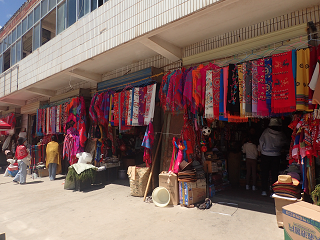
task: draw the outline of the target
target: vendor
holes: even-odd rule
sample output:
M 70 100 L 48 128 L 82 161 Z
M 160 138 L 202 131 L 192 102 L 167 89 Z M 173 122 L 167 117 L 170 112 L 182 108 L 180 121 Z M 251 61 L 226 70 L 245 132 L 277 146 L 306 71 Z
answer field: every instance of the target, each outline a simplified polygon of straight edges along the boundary
M 286 144 L 286 138 L 284 134 L 281 130 L 282 124 L 280 119 L 275 118 L 271 118 L 270 121 L 269 126 L 262 134 L 259 140 L 260 147 L 261 151 L 261 169 L 262 177 L 261 175 L 262 189 L 262 196 L 267 196 L 267 192 L 269 188 L 269 172 L 271 169 L 272 179 L 272 183 L 277 181 L 280 163 L 280 159 L 282 147 Z

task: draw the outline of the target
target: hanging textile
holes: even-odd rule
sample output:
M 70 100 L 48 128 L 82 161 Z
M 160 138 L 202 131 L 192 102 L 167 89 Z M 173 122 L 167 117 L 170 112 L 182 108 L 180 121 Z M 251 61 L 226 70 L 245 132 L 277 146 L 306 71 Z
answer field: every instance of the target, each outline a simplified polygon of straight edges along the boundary
M 299 111 L 305 111 L 309 109 L 309 89 L 308 85 L 310 80 L 309 76 L 310 56 L 310 52 L 309 48 L 305 48 L 307 49 L 303 49 L 297 50 L 296 54 L 297 58 L 297 65 L 296 86 L 296 110 Z
M 296 107 L 295 97 L 295 93 L 294 78 L 293 78 L 291 62 L 292 56 L 292 52 L 290 51 L 285 53 L 277 54 L 272 56 L 272 77 L 273 81 L 272 88 L 272 112 L 276 114 L 282 113 L 286 113 L 295 111 Z
M 223 121 L 227 121 L 228 120 L 224 115 L 224 91 L 225 93 L 224 88 L 224 72 L 225 72 L 224 68 L 220 70 L 220 93 L 219 110 L 219 120 Z
M 115 93 L 114 96 L 113 112 L 113 126 L 119 126 L 119 101 L 120 101 L 119 97 L 120 93 Z
M 183 93 L 185 77 L 183 77 L 184 75 L 185 68 L 182 68 L 182 70 L 178 70 L 176 79 L 175 92 L 175 102 L 176 110 L 182 110 L 183 108 Z
M 224 67 L 223 70 L 223 79 L 224 93 L 224 97 L 223 102 L 224 100 L 224 106 L 223 113 L 225 118 L 227 118 L 227 105 L 228 89 L 228 77 L 229 67 Z
M 147 86 L 146 101 L 145 112 L 144 125 L 149 125 L 150 122 L 153 121 L 154 117 L 155 104 L 156 90 L 156 84 L 152 84 Z
M 248 62 L 243 64 L 244 68 L 243 69 L 243 76 L 245 83 L 245 112 L 246 116 L 251 116 L 252 114 L 252 62 Z
M 271 107 L 272 89 L 272 58 L 266 58 L 264 59 L 265 65 L 265 72 L 266 90 L 266 102 L 269 113 L 270 115 L 271 111 Z
M 148 88 L 144 87 L 140 87 L 139 90 L 139 107 L 138 124 L 139 126 L 143 126 L 144 124 L 145 105 L 145 101 L 146 89 Z
M 139 87 L 137 87 L 133 89 L 133 100 L 132 107 L 133 105 L 132 110 L 133 108 L 132 115 L 132 126 L 138 126 L 139 124 L 138 120 L 139 114 Z
M 227 112 L 231 115 L 236 116 L 240 116 L 240 111 L 239 92 L 239 87 L 238 70 L 237 66 L 233 64 L 231 64 L 229 65 L 228 74 L 228 83 L 227 102 Z
M 200 64 L 197 68 L 192 71 L 193 91 L 192 97 L 195 104 L 196 110 L 202 107 L 202 89 L 206 87 L 202 85 L 203 83 L 201 79 L 201 77 L 200 70 L 205 67 L 204 66 L 203 64 Z
M 151 151 L 153 147 L 154 141 L 154 133 L 153 126 L 152 122 L 150 122 L 146 129 L 146 130 L 142 144 L 142 147 L 144 147 L 144 152 L 143 161 L 145 162 L 147 167 L 150 167 L 152 162 Z
M 195 114 L 195 105 L 193 101 L 192 102 L 193 85 L 193 81 L 192 74 L 193 68 L 189 68 L 189 69 L 186 74 L 184 89 L 183 94 L 183 100 L 186 107 L 190 107 L 192 113 Z
M 206 85 L 205 110 L 205 118 L 207 118 L 211 119 L 214 117 L 213 100 L 213 80 L 212 78 L 213 70 L 208 70 L 206 73 Z
M 308 49 L 310 49 L 310 53 L 309 74 L 309 83 L 310 85 L 313 75 L 313 74 L 316 68 L 317 64 L 317 48 L 314 46 L 313 46 Z M 313 88 L 312 90 L 309 86 L 308 99 L 308 108 L 310 109 L 314 109 L 314 105 L 312 104 Z M 319 73 L 319 70 L 318 71 Z
M 239 86 L 239 93 L 240 111 L 240 115 L 241 117 L 245 117 L 245 97 L 244 99 L 245 93 L 245 82 L 243 76 L 244 78 L 243 71 L 243 64 L 238 64 L 240 65 L 237 65 L 238 70 Z
M 258 98 L 257 111 L 257 115 L 262 117 L 266 117 L 269 115 L 269 111 L 267 107 L 266 98 L 266 89 L 265 70 L 265 64 L 264 59 L 259 59 L 258 61 L 257 59 L 257 64 L 258 82 Z
M 133 100 L 132 100 L 133 98 L 132 93 L 135 91 L 131 90 L 127 92 L 129 92 L 128 106 L 127 121 L 127 125 L 132 125 L 132 104 Z
M 258 60 L 254 60 L 253 62 L 252 60 L 252 115 L 253 117 L 257 117 L 257 113 L 258 99 L 258 80 L 259 76 L 258 75 Z

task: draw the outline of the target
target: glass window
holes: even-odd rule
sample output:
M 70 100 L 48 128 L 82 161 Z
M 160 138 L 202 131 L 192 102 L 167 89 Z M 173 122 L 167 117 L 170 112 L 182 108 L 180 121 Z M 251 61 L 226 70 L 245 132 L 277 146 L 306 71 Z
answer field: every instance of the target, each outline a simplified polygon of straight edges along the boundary
M 16 53 L 16 49 L 15 51 L 16 47 L 15 45 L 12 45 L 10 53 L 11 54 L 10 59 L 11 57 L 11 62 L 10 66 L 12 66 L 16 63 L 15 61 L 16 57 L 15 59 Z
M 4 72 L 3 71 L 3 57 L 1 54 L 0 59 L 0 73 Z
M 40 23 L 38 23 L 38 24 L 34 26 L 33 33 L 33 51 L 40 47 Z
M 48 0 L 43 0 L 41 3 L 41 17 L 43 17 L 48 11 Z
M 20 23 L 17 27 L 17 39 L 21 37 L 21 30 L 22 26 L 21 25 L 23 24 Z
M 76 0 L 67 0 L 67 27 L 71 26 L 72 25 L 76 22 L 77 18 L 76 20 Z
M 99 7 L 103 5 L 103 0 L 98 0 L 98 7 Z
M 22 35 L 26 33 L 27 29 L 27 16 L 22 22 Z
M 9 37 L 6 37 L 3 42 L 3 52 L 7 49 L 8 41 L 7 43 L 8 39 L 7 38 Z
M 65 31 L 66 25 L 66 2 L 63 2 L 62 4 L 58 6 L 57 11 L 57 34 L 61 33 L 64 29 Z
M 6 47 L 9 47 L 12 43 L 12 32 L 11 32 L 8 37 L 8 46 Z
M 56 2 L 56 0 L 49 0 L 49 10 L 51 10 L 54 6 L 55 8 Z M 59 0 L 59 2 L 60 2 L 60 1 Z
M 21 52 L 22 54 L 21 49 L 21 39 L 19 39 L 16 44 L 16 62 L 19 62 L 21 59 L 21 55 L 22 57 Z
M 34 10 L 34 23 L 36 23 L 40 18 L 40 3 Z
M 3 45 L 1 41 L 0 44 L 0 53 L 1 55 L 3 51 L 2 48 Z
M 33 23 L 33 12 L 31 12 L 28 16 L 28 29 L 30 29 L 33 25 L 34 21 Z
M 78 7 L 79 11 L 78 14 L 78 18 L 80 18 L 88 13 L 89 13 L 90 5 L 90 0 L 78 0 Z
M 57 0 L 57 3 L 59 3 L 63 0 Z
M 17 32 L 16 27 L 12 32 L 12 42 L 14 43 L 16 41 L 17 37 Z
M 97 7 L 97 0 L 91 0 L 91 11 L 95 10 Z

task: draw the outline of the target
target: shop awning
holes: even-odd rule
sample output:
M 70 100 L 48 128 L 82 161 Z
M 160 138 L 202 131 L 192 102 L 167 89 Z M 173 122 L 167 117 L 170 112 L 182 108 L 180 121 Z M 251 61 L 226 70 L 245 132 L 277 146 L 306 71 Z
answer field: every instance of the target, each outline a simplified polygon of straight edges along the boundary
M 121 90 L 126 87 L 128 86 L 137 87 L 142 85 L 146 85 L 151 83 L 155 80 L 151 77 L 155 74 L 158 74 L 161 70 L 153 67 L 150 67 L 148 68 L 124 75 L 120 77 L 115 78 L 98 83 L 97 87 L 97 91 L 112 90 L 116 91 Z
M 0 120 L 0 131 L 4 131 L 8 130 L 12 128 L 10 124 L 7 123 L 2 120 Z

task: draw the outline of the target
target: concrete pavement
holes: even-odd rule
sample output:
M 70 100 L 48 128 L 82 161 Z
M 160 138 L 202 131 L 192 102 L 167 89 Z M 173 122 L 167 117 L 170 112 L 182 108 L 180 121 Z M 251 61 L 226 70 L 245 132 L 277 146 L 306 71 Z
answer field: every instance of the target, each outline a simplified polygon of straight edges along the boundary
M 267 203 L 244 201 L 217 194 L 212 201 L 219 202 L 227 202 L 232 203 L 227 206 L 223 204 L 214 204 L 212 208 L 208 210 L 191 209 L 178 206 L 173 207 L 159 208 L 151 203 L 144 203 L 141 198 L 129 196 L 130 190 L 127 185 L 129 181 L 119 181 L 115 184 L 110 184 L 103 187 L 98 187 L 86 192 L 76 192 L 63 189 L 64 179 L 60 178 L 55 181 L 49 181 L 48 177 L 33 180 L 28 176 L 26 186 L 13 183 L 12 178 L 4 177 L 1 173 L 0 180 L 0 233 L 5 232 L 7 240 L 30 240 L 93 239 L 218 239 L 227 239 L 264 240 L 268 239 L 277 240 L 283 239 L 283 230 L 277 227 L 273 204 Z

